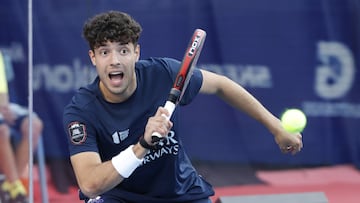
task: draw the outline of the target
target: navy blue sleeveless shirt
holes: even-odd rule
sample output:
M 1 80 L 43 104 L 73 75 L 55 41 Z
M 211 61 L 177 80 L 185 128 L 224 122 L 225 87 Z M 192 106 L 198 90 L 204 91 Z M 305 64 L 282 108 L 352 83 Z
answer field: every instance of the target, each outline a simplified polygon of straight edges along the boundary
M 110 103 L 105 101 L 99 89 L 99 78 L 97 77 L 93 83 L 79 89 L 70 102 L 64 109 L 63 122 L 68 139 L 70 155 L 88 151 L 98 152 L 103 162 L 107 161 L 124 150 L 130 145 L 138 143 L 139 137 L 143 135 L 148 118 L 154 115 L 158 107 L 164 105 L 177 74 L 181 62 L 168 58 L 149 58 L 151 59 L 137 61 L 135 68 L 137 81 L 137 87 L 133 95 L 122 103 Z M 205 198 L 214 195 L 213 187 L 199 175 L 192 165 L 183 147 L 181 140 L 182 133 L 179 128 L 178 119 L 179 108 L 176 108 L 171 118 L 174 125 L 167 138 L 163 141 L 161 149 L 150 150 L 144 158 L 142 165 L 138 167 L 130 177 L 122 181 L 119 185 L 102 195 L 111 196 L 125 202 L 144 202 L 148 203 L 173 202 L 185 202 Z M 180 105 L 185 105 L 191 102 L 198 93 L 202 83 L 202 75 L 199 69 L 195 69 L 189 84 Z

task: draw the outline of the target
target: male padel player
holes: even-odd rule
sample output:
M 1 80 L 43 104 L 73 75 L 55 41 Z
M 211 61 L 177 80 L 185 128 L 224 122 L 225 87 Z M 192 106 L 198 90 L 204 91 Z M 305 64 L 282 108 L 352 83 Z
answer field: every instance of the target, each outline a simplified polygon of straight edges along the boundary
M 138 41 L 142 28 L 132 17 L 125 13 L 113 11 L 109 11 L 95 16 L 87 21 L 83 29 L 83 34 L 90 46 L 89 55 L 92 63 L 96 68 L 98 76 L 92 83 L 85 87 L 81 87 L 64 110 L 63 124 L 68 135 L 71 160 L 82 194 L 86 197 L 84 201 L 112 203 L 114 202 L 159 203 L 185 202 L 190 203 L 208 203 L 214 192 L 211 185 L 202 178 L 193 167 L 183 148 L 181 137 L 187 135 L 181 134 L 178 121 L 178 109 L 173 114 L 170 122 L 162 114 L 168 115 L 168 111 L 161 107 L 167 99 L 169 91 L 172 86 L 180 66 L 180 61 L 168 58 L 151 58 L 144 60 L 139 60 L 140 54 L 140 47 Z M 300 133 L 296 136 L 288 134 L 282 127 L 279 120 L 261 105 L 255 98 L 239 85 L 226 77 L 196 68 L 180 105 L 185 105 L 190 103 L 198 93 L 213 94 L 257 120 L 267 128 L 274 136 L 276 142 L 282 151 L 295 153 L 301 150 L 302 144 Z M 159 132 L 165 138 L 155 146 L 151 141 L 151 135 L 155 132 Z

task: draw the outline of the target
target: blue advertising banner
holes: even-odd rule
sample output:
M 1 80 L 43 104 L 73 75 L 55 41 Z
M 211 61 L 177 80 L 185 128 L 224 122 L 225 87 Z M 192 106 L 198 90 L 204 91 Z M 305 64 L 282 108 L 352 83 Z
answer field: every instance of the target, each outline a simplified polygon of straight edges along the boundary
M 108 10 L 121 10 L 129 13 L 144 26 L 140 41 L 142 58 L 153 56 L 166 56 L 181 60 L 185 48 L 194 29 L 199 28 L 206 30 L 208 34 L 199 62 L 199 67 L 227 76 L 243 86 L 264 104 L 270 111 L 279 116 L 286 108 L 301 108 L 308 115 L 308 125 L 303 133 L 304 149 L 299 155 L 293 157 L 281 154 L 277 147 L 271 134 L 261 125 L 246 115 L 235 110 L 215 97 L 199 95 L 191 105 L 183 107 L 181 118 L 185 138 L 186 148 L 192 158 L 201 160 L 292 165 L 307 165 L 353 163 L 360 167 L 360 70 L 360 4 L 359 0 L 306 0 L 292 1 L 282 0 L 276 1 L 254 0 L 235 1 L 227 0 L 196 1 L 186 0 L 179 1 L 171 0 L 145 1 L 90 0 L 82 1 L 65 0 L 59 1 L 34 0 L 33 10 L 34 68 L 34 108 L 45 122 L 44 138 L 46 155 L 50 158 L 68 157 L 66 138 L 62 125 L 63 107 L 69 102 L 75 90 L 93 80 L 96 73 L 88 57 L 88 47 L 81 35 L 84 22 L 90 17 L 100 12 Z M 20 0 L 5 0 L 0 3 L 0 49 L 12 58 L 15 79 L 11 81 L 12 97 L 21 104 L 27 105 L 28 68 L 27 49 L 27 4 Z

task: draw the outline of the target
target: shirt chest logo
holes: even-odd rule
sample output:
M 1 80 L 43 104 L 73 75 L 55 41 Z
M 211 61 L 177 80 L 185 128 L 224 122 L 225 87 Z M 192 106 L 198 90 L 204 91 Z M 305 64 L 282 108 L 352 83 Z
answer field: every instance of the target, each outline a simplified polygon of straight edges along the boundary
M 112 134 L 113 143 L 116 144 L 120 144 L 120 142 L 124 141 L 129 135 L 129 129 L 127 129 L 123 131 L 117 131 Z

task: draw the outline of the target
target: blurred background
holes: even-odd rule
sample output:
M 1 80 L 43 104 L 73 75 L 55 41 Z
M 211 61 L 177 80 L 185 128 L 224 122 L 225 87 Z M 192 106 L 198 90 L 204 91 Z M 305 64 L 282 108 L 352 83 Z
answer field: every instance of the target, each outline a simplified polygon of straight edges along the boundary
M 45 125 L 43 137 L 45 156 L 50 175 L 58 191 L 67 194 L 69 185 L 75 184 L 69 164 L 66 136 L 62 124 L 62 110 L 77 89 L 93 80 L 96 73 L 88 57 L 88 46 L 81 35 L 84 21 L 101 11 L 116 10 L 128 12 L 144 27 L 140 41 L 142 58 L 153 56 L 165 56 L 181 60 L 185 49 L 191 35 L 196 28 L 201 28 L 207 31 L 207 38 L 198 63 L 199 67 L 227 76 L 243 86 L 256 97 L 271 111 L 279 117 L 286 108 L 300 108 L 308 115 L 308 124 L 303 133 L 304 148 L 300 154 L 291 156 L 281 154 L 270 133 L 261 125 L 247 116 L 234 110 L 214 97 L 199 95 L 191 105 L 184 107 L 181 115 L 186 149 L 194 162 L 202 170 L 211 164 L 238 165 L 253 169 L 261 167 L 274 168 L 283 168 L 348 165 L 360 168 L 360 22 L 360 0 L 299 0 L 295 1 L 283 0 L 270 1 L 266 0 L 204 0 L 200 1 L 186 0 L 77 0 L 33 0 L 33 4 L 34 98 L 34 109 L 43 120 Z M 11 99 L 23 105 L 28 105 L 28 31 L 28 12 L 27 1 L 19 0 L 0 0 L 0 49 L 11 57 L 15 76 L 10 85 Z

